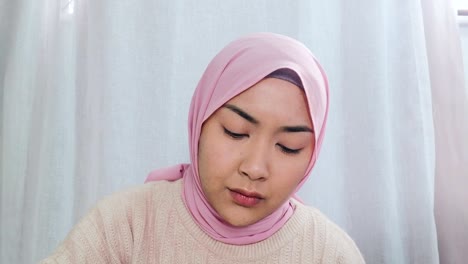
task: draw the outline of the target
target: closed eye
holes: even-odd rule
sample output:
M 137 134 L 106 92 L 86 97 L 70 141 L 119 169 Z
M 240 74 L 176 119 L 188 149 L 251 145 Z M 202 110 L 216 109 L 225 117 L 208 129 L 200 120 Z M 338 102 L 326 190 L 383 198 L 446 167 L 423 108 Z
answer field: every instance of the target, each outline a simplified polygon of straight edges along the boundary
M 298 149 L 293 149 L 283 146 L 285 145 L 278 144 L 277 145 L 280 149 L 280 150 L 286 154 L 296 154 L 301 153 L 299 152 L 303 149 L 302 148 Z
M 223 126 L 224 132 L 224 133 L 234 139 L 241 139 L 245 137 L 248 137 L 248 134 L 243 134 L 235 133 L 229 130 L 224 127 Z

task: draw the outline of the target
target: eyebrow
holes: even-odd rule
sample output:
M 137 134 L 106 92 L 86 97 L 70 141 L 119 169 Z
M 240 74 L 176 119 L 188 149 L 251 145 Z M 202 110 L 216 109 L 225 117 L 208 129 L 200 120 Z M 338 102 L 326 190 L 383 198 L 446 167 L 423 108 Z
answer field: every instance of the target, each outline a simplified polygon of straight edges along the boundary
M 248 121 L 249 122 L 253 124 L 258 124 L 259 122 L 259 121 L 241 109 L 236 106 L 229 104 L 225 104 L 227 105 L 223 106 L 237 114 Z
M 279 130 L 286 132 L 307 132 L 314 133 L 314 130 L 311 128 L 307 126 L 284 126 Z
M 228 109 L 237 114 L 249 122 L 253 124 L 259 124 L 259 121 L 255 118 L 238 107 L 234 105 L 228 104 L 227 104 L 223 106 Z M 313 129 L 307 126 L 303 126 L 299 125 L 300 126 L 284 126 L 280 128 L 280 131 L 285 132 L 293 132 L 291 133 L 298 132 L 307 132 L 314 133 Z

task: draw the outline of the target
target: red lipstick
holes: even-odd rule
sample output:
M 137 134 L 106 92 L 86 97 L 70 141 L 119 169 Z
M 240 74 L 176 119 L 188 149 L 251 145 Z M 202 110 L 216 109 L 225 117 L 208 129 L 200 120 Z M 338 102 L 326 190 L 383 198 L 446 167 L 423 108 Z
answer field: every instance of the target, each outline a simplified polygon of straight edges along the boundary
M 256 205 L 262 200 L 265 198 L 260 194 L 255 192 L 251 192 L 240 189 L 229 189 L 231 196 L 236 204 L 237 204 L 244 207 L 252 207 Z

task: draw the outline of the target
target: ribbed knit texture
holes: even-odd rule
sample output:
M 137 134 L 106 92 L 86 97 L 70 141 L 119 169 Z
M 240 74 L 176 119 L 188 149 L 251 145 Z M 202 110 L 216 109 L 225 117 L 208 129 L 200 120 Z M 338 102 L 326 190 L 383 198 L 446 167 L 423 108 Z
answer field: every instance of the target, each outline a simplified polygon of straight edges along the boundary
M 285 264 L 292 263 L 364 263 L 362 256 L 351 238 L 316 209 L 297 203 L 294 214 L 282 228 L 268 239 L 250 245 L 238 246 L 225 244 L 212 239 L 198 227 L 185 207 L 181 197 L 181 180 L 173 182 L 162 181 L 143 185 L 124 192 L 117 193 L 103 200 L 83 219 L 74 228 L 55 252 L 40 263 L 217 263 L 266 263 L 270 264 L 277 263 Z

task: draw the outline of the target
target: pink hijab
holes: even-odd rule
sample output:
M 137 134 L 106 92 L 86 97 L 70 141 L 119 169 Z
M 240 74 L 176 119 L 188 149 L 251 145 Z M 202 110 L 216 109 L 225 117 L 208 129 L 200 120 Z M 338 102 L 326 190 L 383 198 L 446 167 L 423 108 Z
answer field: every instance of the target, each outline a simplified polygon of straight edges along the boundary
M 229 44 L 215 56 L 208 66 L 197 86 L 192 99 L 188 120 L 191 164 L 182 164 L 151 172 L 146 181 L 168 180 L 172 181 L 183 178 L 183 199 L 186 206 L 199 226 L 210 236 L 214 239 L 228 244 L 243 245 L 259 242 L 269 237 L 281 228 L 293 214 L 294 206 L 290 201 L 285 203 L 272 214 L 256 223 L 245 227 L 234 227 L 225 222 L 208 203 L 203 193 L 198 172 L 198 143 L 203 122 L 228 101 L 255 84 L 277 69 L 287 68 L 294 71 L 301 79 L 306 96 L 315 132 L 315 149 L 304 177 L 295 190 L 297 192 L 306 180 L 314 165 L 323 140 L 328 110 L 328 82 L 324 71 L 312 54 L 303 44 L 289 37 L 270 33 L 256 33 L 237 39 Z

